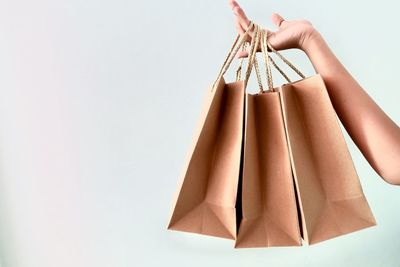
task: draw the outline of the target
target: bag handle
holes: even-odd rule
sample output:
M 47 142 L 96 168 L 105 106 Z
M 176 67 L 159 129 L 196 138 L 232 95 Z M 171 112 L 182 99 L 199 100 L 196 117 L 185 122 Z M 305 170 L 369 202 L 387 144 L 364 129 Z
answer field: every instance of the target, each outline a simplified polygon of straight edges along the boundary
M 263 88 L 262 83 L 259 67 L 256 54 L 257 53 L 257 49 L 259 45 L 260 39 L 259 37 L 261 32 L 261 28 L 256 23 L 255 28 L 253 34 L 253 38 L 251 43 L 250 52 L 249 50 L 248 64 L 246 72 L 244 81 L 245 85 L 245 89 L 246 89 L 249 78 L 254 65 L 255 69 L 260 92 L 263 92 Z
M 255 24 L 254 28 L 255 27 L 249 53 L 248 59 L 248 63 L 245 75 L 244 82 L 244 87 L 246 90 L 247 84 L 254 64 L 257 76 L 260 89 L 260 93 L 261 92 L 263 91 L 260 74 L 259 73 L 259 69 L 257 60 L 256 55 L 258 46 L 260 41 L 260 37 L 261 31 L 259 25 Z
M 263 55 L 265 64 L 266 75 L 267 77 L 268 87 L 269 91 L 273 92 L 274 90 L 273 83 L 272 79 L 271 66 L 270 60 L 272 59 L 268 53 L 267 46 L 266 47 L 267 38 L 267 34 L 265 30 L 263 30 L 261 36 L 260 35 L 261 41 L 261 51 Z
M 290 81 L 289 77 L 285 74 L 268 53 L 268 49 L 267 47 L 268 43 L 267 38 L 267 32 L 265 31 L 264 30 L 261 36 L 261 50 L 264 57 L 264 58 L 266 73 L 268 84 L 269 91 L 274 92 L 273 80 L 272 77 L 271 64 L 279 71 L 288 82 L 290 82 Z
M 258 27 L 258 35 L 255 29 L 253 36 L 252 41 L 258 41 L 257 44 L 253 42 L 255 48 L 258 48 L 258 44 L 259 42 L 261 47 L 261 51 L 264 57 L 264 61 L 265 65 L 266 75 L 268 83 L 268 90 L 274 92 L 273 81 L 272 76 L 271 65 L 278 70 L 283 77 L 290 83 L 291 81 L 289 77 L 285 73 L 276 63 L 273 59 L 268 52 L 268 48 L 293 70 L 302 78 L 304 79 L 305 75 L 297 68 L 286 58 L 282 54 L 272 47 L 272 46 L 268 41 L 268 35 L 266 30 L 262 30 L 259 26 L 255 24 L 255 27 Z M 249 63 L 248 67 L 252 67 L 254 65 L 260 90 L 260 94 L 264 92 L 261 79 L 257 58 L 255 55 L 251 58 L 252 51 L 248 53 Z M 244 58 L 242 58 L 239 66 L 236 72 L 236 81 L 239 81 L 241 77 L 242 66 Z M 248 42 L 244 42 L 242 45 L 242 50 L 245 51 L 247 47 Z M 249 78 L 248 76 L 245 80 L 246 84 Z M 249 49 L 253 51 L 255 50 Z
M 246 40 L 247 35 L 248 35 L 250 30 L 254 27 L 254 24 L 251 20 L 250 24 L 242 36 L 239 35 L 241 34 L 238 34 L 223 64 L 220 70 L 216 80 L 213 83 L 211 91 L 213 91 L 218 80 L 225 74 L 234 58 L 240 48 Z
M 261 77 L 259 69 L 258 61 L 256 55 L 252 64 L 253 65 L 255 66 L 255 69 L 260 90 L 260 93 L 264 91 L 263 89 Z M 240 61 L 239 66 L 236 72 L 236 81 L 239 81 L 241 78 L 241 74 L 243 66 L 244 57 L 242 57 Z M 246 51 L 247 50 L 248 42 L 245 42 L 242 47 L 242 51 Z
M 272 46 L 268 41 L 268 36 L 267 32 L 263 29 L 260 39 L 261 37 L 261 51 L 264 57 L 264 59 L 266 66 L 265 66 L 268 82 L 268 87 L 269 91 L 274 91 L 273 83 L 272 79 L 271 64 L 275 67 L 286 80 L 290 83 L 291 81 L 287 75 L 284 72 L 276 63 L 268 53 L 268 48 L 277 55 L 283 61 L 298 74 L 301 78 L 305 79 L 305 75 L 302 73 L 287 59 L 275 49 Z
M 300 76 L 300 77 L 304 79 L 305 77 L 305 75 L 297 68 L 286 58 L 279 52 L 274 48 L 273 48 L 271 44 L 265 40 L 267 47 L 275 54 L 285 63 Z M 284 73 L 276 64 L 274 60 L 271 58 L 270 57 L 272 65 L 273 64 L 275 68 L 277 68 L 279 72 L 283 75 L 288 82 L 292 82 L 290 80 Z M 265 38 L 267 38 L 267 33 L 265 33 Z
M 241 79 L 241 75 L 243 64 L 245 57 L 241 57 L 239 65 L 236 71 L 236 81 L 239 81 Z M 248 43 L 247 41 L 243 43 L 241 51 L 246 51 L 248 47 L 249 43 L 249 41 Z
M 217 82 L 226 72 L 240 48 L 245 49 L 248 42 L 246 42 L 246 38 L 250 30 L 254 27 L 253 37 L 250 45 L 250 49 L 248 57 L 248 63 L 244 81 L 244 88 L 246 89 L 253 65 L 255 69 L 260 90 L 260 94 L 264 92 L 261 79 L 258 62 L 256 57 L 257 49 L 260 44 L 266 66 L 266 70 L 267 74 L 269 91 L 274 91 L 272 78 L 271 65 L 272 64 L 290 84 L 291 80 L 289 78 L 284 72 L 276 63 L 268 53 L 268 48 L 301 77 L 303 80 L 306 76 L 270 44 L 267 39 L 267 33 L 265 30 L 261 30 L 259 25 L 256 24 L 251 21 L 248 27 L 242 36 L 238 34 L 221 68 L 216 80 L 214 82 L 211 91 L 213 91 Z M 243 58 L 242 58 L 238 69 L 236 73 L 236 81 L 240 80 Z

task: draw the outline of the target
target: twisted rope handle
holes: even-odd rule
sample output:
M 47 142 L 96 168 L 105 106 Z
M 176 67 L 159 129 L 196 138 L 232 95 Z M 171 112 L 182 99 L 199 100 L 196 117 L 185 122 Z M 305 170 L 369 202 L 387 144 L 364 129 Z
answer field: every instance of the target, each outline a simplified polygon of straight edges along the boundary
M 262 94 L 263 90 L 262 82 L 257 59 L 256 54 L 258 46 L 259 40 L 260 29 L 259 25 L 255 24 L 254 25 L 253 37 L 250 45 L 250 49 L 248 59 L 248 63 L 245 77 L 244 82 L 244 88 L 246 89 L 251 72 L 253 65 L 255 68 L 260 94 L 261 92 Z M 241 58 L 239 66 L 236 72 L 236 81 L 239 81 L 241 78 L 241 70 L 242 72 L 244 58 Z M 245 51 L 247 47 L 248 42 L 244 42 L 241 46 L 242 50 Z
M 237 36 L 222 66 L 216 80 L 213 83 L 211 91 L 213 91 L 218 80 L 225 74 L 234 58 L 240 48 L 246 40 L 247 35 L 248 35 L 250 30 L 254 27 L 254 23 L 251 21 L 249 26 L 241 37 L 239 33 Z
M 268 81 L 268 85 L 269 91 L 274 91 L 272 76 L 271 67 L 272 64 L 289 83 L 292 81 L 289 78 L 284 72 L 276 63 L 268 53 L 268 47 L 281 59 L 291 68 L 301 77 L 304 79 L 305 77 L 294 65 L 281 54 L 276 50 L 272 47 L 268 41 L 268 35 L 265 29 L 264 31 L 263 29 L 261 37 L 261 49 L 262 53 L 264 56 L 266 72 Z
M 254 62 L 253 62 L 255 69 L 256 74 L 260 92 L 258 93 L 262 93 L 264 90 L 262 84 L 261 76 L 259 68 L 258 59 L 257 61 L 257 56 L 254 57 Z
M 290 83 L 291 81 L 289 78 L 284 72 L 276 63 L 269 54 L 268 56 L 271 63 L 280 73 L 287 81 L 288 82 Z
M 305 75 L 280 53 L 275 49 L 272 46 L 268 41 L 268 35 L 266 30 L 262 30 L 259 26 L 255 24 L 255 29 L 252 40 L 253 48 L 249 54 L 249 63 L 248 67 L 254 66 L 257 76 L 257 78 L 260 90 L 260 94 L 264 92 L 262 84 L 258 61 L 256 55 L 252 55 L 253 53 L 257 53 L 258 43 L 260 43 L 261 49 L 264 59 L 266 74 L 268 85 L 268 90 L 272 92 L 274 91 L 273 81 L 272 77 L 271 64 L 290 84 L 291 80 L 285 73 L 276 63 L 272 57 L 268 54 L 268 48 L 298 74 L 301 78 L 305 78 Z M 243 61 L 243 58 L 242 58 L 236 74 L 236 81 L 240 80 Z M 243 45 L 242 50 L 245 51 L 247 43 L 246 41 Z M 247 82 L 248 80 L 248 76 L 246 81 Z
M 241 78 L 241 74 L 243 66 L 244 58 L 245 57 L 242 57 L 239 64 L 238 68 L 236 72 L 236 81 L 239 81 Z M 242 51 L 246 51 L 248 47 L 249 43 L 248 42 L 244 42 L 242 46 Z
M 248 58 L 248 64 L 245 76 L 244 83 L 244 87 L 246 90 L 247 84 L 252 70 L 253 64 L 255 67 L 257 63 L 255 63 L 256 59 L 256 54 L 260 39 L 259 37 L 260 35 L 260 28 L 256 23 L 254 27 L 255 27 L 252 40 Z M 260 89 L 262 92 L 261 78 L 259 81 Z M 259 70 L 257 66 L 256 68 L 256 72 L 259 73 Z
M 275 54 L 285 63 L 293 70 L 302 78 L 304 79 L 305 77 L 305 75 L 297 68 L 287 59 L 279 52 L 274 48 L 272 46 L 269 42 L 265 42 L 267 43 L 267 47 Z M 275 61 L 271 58 L 271 62 L 274 66 L 285 78 L 289 83 L 291 82 L 290 80 L 284 72 L 276 65 Z M 267 33 L 264 34 L 267 35 Z
M 258 60 L 257 62 L 257 57 L 255 57 L 254 60 L 253 64 L 255 67 L 256 74 L 260 92 L 263 92 L 263 89 L 261 75 L 259 69 Z M 239 81 L 241 78 L 241 74 L 243 66 L 244 57 L 242 57 L 240 61 L 240 63 L 236 73 L 236 81 Z M 248 42 L 245 42 L 243 45 L 242 51 L 246 51 L 247 50 Z
M 260 90 L 260 94 L 264 92 L 258 63 L 256 55 L 258 46 L 260 44 L 266 66 L 266 71 L 268 82 L 268 87 L 269 91 L 274 91 L 271 68 L 271 64 L 277 69 L 286 80 L 290 83 L 291 81 L 281 68 L 275 62 L 268 53 L 268 48 L 301 77 L 304 79 L 305 75 L 271 45 L 268 41 L 267 31 L 261 30 L 259 25 L 255 24 L 251 21 L 249 26 L 242 36 L 238 35 L 235 40 L 221 68 L 216 80 L 214 81 L 211 92 L 213 91 L 217 82 L 226 72 L 240 48 L 244 50 L 246 49 L 246 38 L 252 28 L 254 27 L 253 37 L 250 45 L 250 49 L 248 57 L 248 63 L 244 80 L 244 88 L 246 89 L 253 65 L 255 69 Z M 236 73 L 236 81 L 240 80 L 243 60 L 242 58 Z
M 269 91 L 274 91 L 272 77 L 270 62 L 270 58 L 271 59 L 268 53 L 267 46 L 267 35 L 265 30 L 263 30 L 261 36 L 260 35 L 261 41 L 261 51 L 264 57 L 265 67 Z
M 289 78 L 275 62 L 272 58 L 268 53 L 268 48 L 267 50 L 268 42 L 268 37 L 267 33 L 264 29 L 261 38 L 261 48 L 263 56 L 264 56 L 266 73 L 268 82 L 269 91 L 273 92 L 274 90 L 273 81 L 272 77 L 271 64 L 281 73 L 288 82 L 291 82 Z

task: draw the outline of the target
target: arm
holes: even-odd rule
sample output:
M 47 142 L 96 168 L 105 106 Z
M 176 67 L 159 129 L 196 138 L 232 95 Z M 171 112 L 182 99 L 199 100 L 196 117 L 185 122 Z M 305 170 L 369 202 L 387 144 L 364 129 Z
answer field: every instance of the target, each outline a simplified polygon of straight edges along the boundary
M 333 105 L 339 118 L 352 139 L 370 164 L 379 175 L 388 183 L 393 184 L 400 185 L 400 129 L 384 112 L 363 89 L 345 68 L 335 56 L 319 33 L 315 29 L 311 37 L 304 45 L 304 51 L 311 61 L 317 73 L 320 73 L 324 80 Z
M 316 72 L 322 75 L 333 105 L 338 116 L 348 133 L 369 163 L 374 169 L 386 182 L 396 185 L 400 185 L 400 128 L 384 112 L 363 89 L 339 61 L 330 49 L 318 31 L 314 29 L 311 23 L 305 20 L 286 21 L 279 14 L 273 14 L 272 20 L 279 29 L 275 32 L 267 30 L 271 45 L 278 50 L 296 48 L 303 50 L 307 55 L 312 63 Z M 232 0 L 230 2 L 236 16 L 237 28 L 240 34 L 250 24 L 245 14 L 236 1 Z M 242 57 L 247 56 L 245 51 L 238 56 Z

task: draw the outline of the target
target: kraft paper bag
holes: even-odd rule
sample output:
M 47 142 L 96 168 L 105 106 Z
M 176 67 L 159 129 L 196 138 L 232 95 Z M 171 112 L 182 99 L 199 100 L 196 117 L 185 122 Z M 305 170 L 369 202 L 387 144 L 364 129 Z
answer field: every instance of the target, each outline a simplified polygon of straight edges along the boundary
M 167 229 L 196 233 L 230 239 L 236 239 L 236 204 L 238 181 L 240 167 L 243 132 L 244 100 L 244 81 L 239 81 L 231 83 L 226 83 L 223 76 L 241 45 L 245 42 L 246 32 L 242 37 L 238 36 L 213 86 L 207 92 L 202 111 L 189 153 L 185 164 L 181 181 L 174 202 L 172 214 Z
M 269 92 L 258 95 L 247 94 L 246 108 L 245 145 L 242 190 L 242 210 L 243 218 L 240 223 L 238 237 L 235 244 L 235 248 L 252 247 L 291 246 L 301 246 L 301 240 L 297 210 L 288 148 L 285 135 L 279 93 Z
M 295 193 L 288 147 L 285 132 L 279 92 L 265 91 L 258 94 L 246 93 L 245 112 L 245 128 L 243 162 L 242 180 L 239 189 L 241 193 L 241 216 L 237 239 L 235 243 L 235 248 L 267 247 L 278 246 L 301 246 L 301 239 Z M 261 41 L 266 37 L 262 31 L 260 35 L 256 33 L 253 38 L 261 37 Z
M 287 138 L 289 145 L 289 150 L 301 215 L 301 224 L 302 236 L 306 244 L 313 244 L 342 235 L 376 225 L 375 219 L 364 194 L 350 154 L 340 127 L 339 122 L 331 102 L 324 82 L 320 74 L 306 78 L 289 62 L 279 54 L 278 56 L 291 66 L 303 79 L 280 86 L 278 90 L 281 94 L 281 101 Z M 271 50 L 276 51 L 270 46 Z
M 284 85 L 279 89 L 282 95 L 282 103 L 288 141 L 290 145 L 290 152 L 302 215 L 302 228 L 304 241 L 309 244 L 313 244 L 338 236 L 376 225 L 374 217 L 366 199 L 340 127 L 333 107 L 321 76 L 317 75 L 290 84 Z

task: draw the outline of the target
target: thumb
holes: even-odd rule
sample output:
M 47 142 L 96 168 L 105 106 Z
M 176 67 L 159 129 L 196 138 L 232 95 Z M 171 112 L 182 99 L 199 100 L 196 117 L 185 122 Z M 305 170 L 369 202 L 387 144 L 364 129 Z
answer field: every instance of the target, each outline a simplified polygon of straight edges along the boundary
M 275 26 L 279 27 L 283 25 L 281 24 L 285 22 L 285 20 L 281 15 L 277 13 L 273 13 L 271 17 L 271 20 Z

